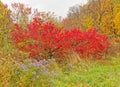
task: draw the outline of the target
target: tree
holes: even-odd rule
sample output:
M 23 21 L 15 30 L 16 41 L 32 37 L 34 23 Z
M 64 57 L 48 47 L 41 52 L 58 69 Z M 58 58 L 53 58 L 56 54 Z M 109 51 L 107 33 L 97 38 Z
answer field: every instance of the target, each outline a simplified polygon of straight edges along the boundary
M 24 4 L 20 3 L 14 3 L 12 4 L 11 5 L 13 10 L 12 11 L 12 12 L 11 16 L 14 22 L 14 23 L 18 23 L 20 25 L 25 28 L 26 26 L 25 25 L 30 22 L 29 18 L 31 14 L 31 8 L 30 7 L 26 7 Z
M 14 3 L 11 5 L 13 10 L 12 11 L 12 15 L 11 16 L 15 24 L 16 23 L 20 25 L 24 28 L 28 27 L 26 25 L 31 22 L 33 18 L 41 18 L 41 19 L 45 21 L 43 22 L 51 22 L 52 21 L 56 26 L 61 27 L 62 27 L 61 19 L 59 16 L 59 18 L 55 16 L 55 14 L 51 12 L 39 12 L 38 9 L 33 9 L 29 7 L 24 4 L 20 3 Z
M 89 0 L 86 4 L 82 6 L 80 5 L 71 7 L 69 10 L 67 18 L 65 18 L 65 21 L 63 21 L 65 27 L 69 27 L 69 26 L 72 28 L 76 28 L 83 29 L 85 31 L 91 28 L 97 28 L 98 32 L 104 33 L 111 36 L 116 36 L 115 31 L 116 31 L 115 26 L 114 19 L 116 15 L 119 12 L 117 11 L 119 8 L 119 3 L 115 0 Z M 70 26 L 71 24 L 73 26 Z
M 7 7 L 7 5 L 4 5 L 0 0 L 0 45 L 3 49 L 4 47 L 7 48 L 5 47 L 9 48 L 8 44 L 10 40 L 10 33 L 14 27 L 13 24 L 12 19 L 10 17 L 11 12 Z
M 120 12 L 118 12 L 114 20 L 115 26 L 115 30 L 114 31 L 115 35 L 120 35 Z

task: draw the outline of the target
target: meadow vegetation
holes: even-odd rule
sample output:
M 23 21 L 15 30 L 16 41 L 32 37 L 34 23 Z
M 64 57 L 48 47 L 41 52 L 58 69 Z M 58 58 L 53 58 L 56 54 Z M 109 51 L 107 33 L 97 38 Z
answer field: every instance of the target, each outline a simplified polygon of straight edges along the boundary
M 82 6 L 75 6 L 71 7 L 66 18 L 62 19 L 57 18 L 54 14 L 50 13 L 40 12 L 36 9 L 33 9 L 23 4 L 19 3 L 14 3 L 11 5 L 13 10 L 11 10 L 5 5 L 0 1 L 0 87 L 120 87 L 120 24 L 120 0 L 89 0 L 88 3 Z

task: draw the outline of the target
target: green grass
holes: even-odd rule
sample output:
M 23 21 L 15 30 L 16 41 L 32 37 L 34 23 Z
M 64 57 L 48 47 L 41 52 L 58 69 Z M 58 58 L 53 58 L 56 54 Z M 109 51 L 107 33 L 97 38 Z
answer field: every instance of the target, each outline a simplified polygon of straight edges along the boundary
M 71 65 L 73 64 L 60 64 L 56 62 L 50 63 L 48 64 L 52 64 L 49 68 L 50 72 L 54 72 L 58 74 L 58 75 L 59 76 L 50 78 L 51 74 L 49 72 L 49 74 L 44 76 L 44 72 L 40 74 L 38 80 L 32 81 L 34 80 L 32 80 L 35 76 L 36 75 L 31 73 L 35 71 L 38 72 L 38 68 L 33 67 L 28 71 L 22 71 L 18 68 L 19 66 L 19 62 L 17 63 L 18 65 L 14 67 L 13 68 L 13 63 L 9 62 L 12 60 L 8 61 L 5 61 L 7 62 L 3 64 L 1 61 L 1 68 L 0 68 L 2 71 L 0 74 L 0 75 L 4 74 L 4 77 L 1 77 L 0 80 L 3 81 L 4 79 L 4 82 L 0 82 L 0 87 L 6 87 L 6 85 L 10 87 L 120 87 L 120 55 L 118 55 L 114 57 L 108 57 L 108 59 L 106 60 L 101 60 L 97 61 L 93 60 L 82 60 L 78 63 Z M 28 65 L 30 64 L 28 63 L 27 63 Z M 8 76 L 9 74 L 9 78 Z M 2 73 L 3 72 L 5 73 Z
M 120 56 L 117 56 L 112 58 L 111 59 L 109 62 L 111 64 L 104 64 L 100 63 L 100 64 L 97 63 L 91 64 L 91 66 L 87 66 L 87 63 L 86 64 L 87 67 L 82 67 L 81 69 L 78 65 L 74 66 L 74 69 L 76 69 L 72 71 L 68 71 L 67 74 L 60 75 L 62 76 L 58 78 L 60 79 L 55 79 L 54 82 L 54 87 L 120 87 L 120 61 L 118 61 L 120 57 Z

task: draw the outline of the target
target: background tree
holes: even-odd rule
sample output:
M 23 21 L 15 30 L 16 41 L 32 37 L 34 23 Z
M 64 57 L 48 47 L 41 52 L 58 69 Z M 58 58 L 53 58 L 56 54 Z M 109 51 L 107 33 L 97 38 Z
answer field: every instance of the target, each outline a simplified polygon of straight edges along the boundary
M 118 12 L 114 20 L 115 26 L 114 34 L 115 32 L 115 34 L 120 36 L 120 12 Z
M 25 27 L 25 25 L 29 22 L 30 22 L 29 18 L 30 19 L 31 12 L 31 8 L 24 5 L 25 4 L 19 3 L 13 3 L 12 5 L 11 3 L 12 8 L 12 12 L 11 17 L 13 19 L 14 23 L 18 23 L 19 24 L 23 27 Z
M 65 27 L 70 29 L 74 28 L 78 28 L 83 30 L 85 31 L 91 28 L 97 28 L 98 31 L 102 33 L 104 33 L 111 36 L 117 36 L 115 26 L 115 22 L 114 22 L 119 9 L 120 8 L 118 0 L 89 0 L 86 4 L 81 6 L 81 5 L 74 6 L 69 9 L 67 17 L 65 18 L 63 22 L 64 26 Z
M 24 28 L 26 28 L 27 23 L 30 23 L 31 22 L 33 18 L 40 18 L 44 20 L 46 22 L 50 21 L 49 22 L 51 21 L 56 25 L 59 27 L 62 27 L 61 18 L 62 17 L 57 17 L 54 13 L 50 12 L 39 12 L 38 9 L 32 9 L 32 8 L 27 6 L 27 5 L 20 3 L 15 3 L 11 4 L 13 11 L 12 9 L 12 13 L 11 16 L 15 24 L 16 23 L 20 25 Z
M 45 22 L 51 22 L 55 24 L 55 26 L 61 29 L 63 28 L 62 20 L 61 16 L 56 16 L 54 12 L 41 12 L 39 18 L 40 18 Z
M 10 33 L 13 28 L 14 30 L 12 19 L 10 17 L 11 12 L 7 7 L 7 5 L 4 5 L 0 0 L 0 46 L 1 48 L 0 49 L 3 50 L 3 52 L 2 50 L 3 54 L 5 49 L 6 51 L 9 50 L 9 45 L 11 36 Z

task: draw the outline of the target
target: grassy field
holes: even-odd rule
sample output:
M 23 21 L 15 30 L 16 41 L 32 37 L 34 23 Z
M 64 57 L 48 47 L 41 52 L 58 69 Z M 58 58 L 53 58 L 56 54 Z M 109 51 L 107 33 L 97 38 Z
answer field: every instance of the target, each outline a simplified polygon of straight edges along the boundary
M 0 82 L 1 86 L 0 87 L 120 87 L 120 55 L 113 57 L 108 57 L 108 59 L 104 60 L 82 60 L 75 64 L 58 64 L 54 59 L 50 60 L 44 60 L 37 62 L 36 61 L 34 62 L 30 60 L 25 60 L 25 62 L 17 62 L 16 64 L 14 60 L 9 60 L 3 63 L 1 61 L 0 70 L 1 68 L 0 75 Z
M 102 62 L 97 62 L 93 64 L 92 62 L 91 64 L 89 63 L 83 62 L 76 66 L 72 66 L 74 67 L 73 71 L 68 71 L 67 74 L 65 74 L 58 79 L 55 79 L 54 82 L 55 86 L 53 87 L 120 87 L 120 56 L 115 56 L 117 57 L 111 57 L 111 60 L 104 62 L 106 61 Z

